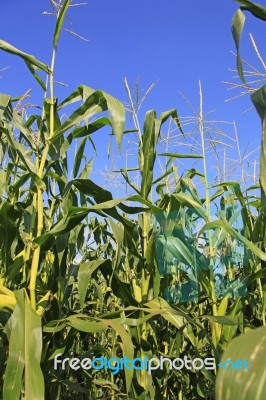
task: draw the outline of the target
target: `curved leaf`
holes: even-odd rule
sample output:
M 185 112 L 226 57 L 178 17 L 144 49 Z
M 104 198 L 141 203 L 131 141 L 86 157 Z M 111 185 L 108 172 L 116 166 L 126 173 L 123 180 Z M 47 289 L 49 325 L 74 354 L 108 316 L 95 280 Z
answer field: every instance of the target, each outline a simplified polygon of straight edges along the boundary
M 261 5 L 258 3 L 254 3 L 250 1 L 246 0 L 235 0 L 239 3 L 242 4 L 242 7 L 239 7 L 243 10 L 246 10 L 250 12 L 256 17 L 264 21 L 266 21 L 266 8 Z
M 222 358 L 216 382 L 216 400 L 223 400 L 230 399 L 239 400 L 264 400 L 266 391 L 266 371 L 265 367 L 266 349 L 266 327 L 260 327 L 232 340 L 226 350 Z M 242 368 L 232 368 L 232 362 L 236 362 L 237 360 L 242 361 Z M 243 364 L 245 360 L 247 363 L 245 368 Z
M 2 40 L 0 40 L 0 49 L 1 49 L 6 52 L 16 55 L 23 59 L 27 64 L 33 65 L 48 73 L 48 74 L 52 74 L 52 72 L 49 67 L 45 64 L 36 59 L 34 56 L 24 52 L 18 49 L 6 42 Z
M 99 112 L 108 111 L 109 113 L 114 135 L 115 135 L 119 148 L 121 151 L 122 137 L 124 132 L 125 116 L 125 111 L 121 102 L 108 94 L 100 90 L 96 91 L 86 86 L 82 85 L 58 106 L 59 109 L 66 105 L 79 100 L 83 100 L 84 102 L 78 109 L 73 112 L 70 116 L 55 133 L 55 138 L 73 126 L 81 122 L 86 120 Z M 102 120 L 101 122 L 108 122 Z
M 60 11 L 59 15 L 57 19 L 54 35 L 53 43 L 55 48 L 57 47 L 59 38 L 62 27 L 63 22 L 65 18 L 66 13 L 70 3 L 70 0 L 65 0 L 65 1 Z
M 266 254 L 258 247 L 236 231 L 233 227 L 223 220 L 218 220 L 205 224 L 201 230 L 200 229 L 199 236 L 200 236 L 202 232 L 209 229 L 213 229 L 217 228 L 224 229 L 233 237 L 237 239 L 246 245 L 246 247 L 250 250 L 259 258 L 264 261 L 266 261 Z
M 23 389 L 22 380 L 23 371 L 24 373 L 25 392 L 24 397 L 28 400 L 44 400 L 44 380 L 40 365 L 42 350 L 42 336 L 41 319 L 31 307 L 27 298 L 25 289 L 15 292 L 17 303 L 13 314 L 11 318 L 11 333 L 9 347 L 9 355 L 6 368 L 3 392 L 3 400 L 19 400 Z

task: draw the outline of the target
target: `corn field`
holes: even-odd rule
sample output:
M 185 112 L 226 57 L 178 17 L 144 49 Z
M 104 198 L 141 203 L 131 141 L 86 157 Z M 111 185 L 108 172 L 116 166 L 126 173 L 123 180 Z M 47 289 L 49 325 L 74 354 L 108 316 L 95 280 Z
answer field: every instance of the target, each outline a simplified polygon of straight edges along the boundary
M 195 119 L 198 148 L 192 143 L 184 153 L 181 144 L 193 140 L 186 123 L 174 108 L 157 115 L 155 110 L 147 111 L 144 120 L 140 120 L 138 110 L 143 101 L 136 102 L 126 79 L 125 86 L 129 103 L 125 104 L 103 91 L 81 85 L 60 102 L 57 97 L 54 73 L 59 40 L 71 0 L 52 0 L 51 4 L 56 18 L 53 38 L 51 65 L 47 64 L 0 39 L 0 49 L 25 62 L 32 77 L 44 91 L 38 109 L 24 108 L 26 95 L 16 98 L 0 93 L 0 398 L 4 400 L 108 399 L 177 400 L 215 399 L 220 400 L 264 400 L 266 390 L 265 360 L 266 350 L 266 85 L 252 91 L 251 100 L 262 123 L 259 171 L 249 179 L 241 163 L 241 179 L 230 179 L 226 166 L 219 168 L 215 184 L 209 173 L 208 151 L 211 139 L 204 119 L 202 86 L 199 82 L 199 113 Z M 87 146 L 94 146 L 93 138 L 107 129 L 116 143 L 117 151 L 124 156 L 122 144 L 130 137 L 134 143 L 136 167 L 132 168 L 127 165 L 114 171 L 128 188 L 121 198 L 92 178 L 93 160 L 86 156 Z M 240 7 L 232 19 L 232 31 L 237 53 L 237 71 L 244 88 L 247 84 L 240 52 L 242 32 L 246 16 L 266 20 L 266 8 L 250 1 L 238 0 Z M 177 146 L 171 146 L 171 131 L 175 135 Z M 223 145 L 222 135 L 212 141 Z M 180 160 L 184 162 L 183 172 L 177 166 Z M 242 371 L 237 361 L 246 360 Z M 135 360 L 133 368 L 129 368 L 129 360 Z M 127 114 L 132 119 L 129 128 Z

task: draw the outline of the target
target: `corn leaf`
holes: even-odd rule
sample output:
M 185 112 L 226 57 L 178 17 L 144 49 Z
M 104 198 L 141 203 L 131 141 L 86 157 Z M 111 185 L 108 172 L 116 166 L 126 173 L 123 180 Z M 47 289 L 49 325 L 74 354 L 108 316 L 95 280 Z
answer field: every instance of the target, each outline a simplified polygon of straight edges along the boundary
M 262 191 L 264 195 L 264 200 L 265 202 L 266 194 L 266 85 L 265 85 L 259 89 L 254 93 L 252 94 L 251 98 L 256 109 L 261 119 L 262 125 L 262 137 L 261 145 L 260 168 L 260 183 Z
M 57 19 L 54 35 L 53 42 L 54 47 L 57 48 L 58 43 L 60 35 L 60 34 L 65 16 L 70 3 L 70 0 L 65 0 L 65 1 L 60 11 L 59 15 Z
M 251 12 L 254 16 L 264 21 L 266 21 L 266 8 L 261 5 L 258 3 L 254 3 L 250 1 L 246 0 L 235 0 L 239 3 L 242 4 L 241 9 L 244 10 Z
M 10 101 L 11 97 L 8 95 L 1 93 L 0 96 L 0 119 L 2 119 L 2 117 Z
M 82 160 L 85 156 L 84 157 L 84 153 L 86 142 L 86 138 L 81 141 L 81 142 L 76 153 L 74 162 L 73 171 L 73 177 L 76 178 L 78 174 Z
M 205 224 L 201 230 L 200 229 L 199 235 L 206 230 L 218 228 L 223 229 L 228 232 L 231 236 L 237 239 L 246 245 L 246 247 L 250 250 L 259 258 L 264 261 L 266 261 L 266 254 L 258 247 L 253 243 L 240 234 L 229 224 L 226 221 L 222 220 L 218 220 Z
M 234 15 L 232 21 L 232 26 L 231 28 L 237 51 L 237 68 L 240 79 L 244 82 L 245 82 L 243 71 L 242 62 L 240 52 L 240 42 L 243 29 L 245 21 L 245 16 L 241 9 L 238 9 Z
M 218 400 L 230 399 L 239 400 L 265 400 L 266 384 L 265 359 L 266 357 L 266 327 L 260 327 L 241 336 L 232 340 L 224 353 L 220 363 L 220 368 L 217 376 L 216 385 L 216 394 L 215 398 Z M 226 367 L 225 363 L 228 359 L 235 363 L 238 360 L 246 361 L 250 364 L 240 370 L 237 368 L 232 369 L 230 361 Z
M 13 314 L 11 318 L 11 333 L 9 345 L 9 355 L 6 368 L 3 392 L 3 400 L 19 400 L 23 389 L 22 382 L 22 376 L 24 371 L 25 392 L 24 397 L 28 400 L 44 400 L 44 380 L 40 365 L 42 349 L 42 338 L 41 319 L 31 307 L 28 301 L 25 289 L 15 292 L 17 303 Z
M 88 119 L 99 112 L 108 111 L 113 130 L 115 136 L 120 150 L 121 150 L 123 131 L 124 133 L 125 115 L 125 111 L 121 102 L 103 91 L 98 90 L 96 91 L 86 86 L 82 85 L 59 105 L 58 109 L 75 101 L 82 100 L 85 102 L 74 112 L 70 116 L 55 133 L 55 135 L 61 134 L 73 126 Z
M 27 64 L 33 65 L 48 73 L 49 74 L 53 73 L 52 72 L 49 67 L 45 64 L 36 59 L 34 56 L 21 51 L 8 43 L 2 40 L 0 40 L 0 49 L 1 49 L 6 52 L 16 55 L 23 59 L 26 63 Z
M 87 290 L 89 285 L 92 273 L 103 263 L 106 261 L 102 260 L 98 259 L 98 260 L 89 261 L 85 263 L 83 263 L 79 266 L 78 277 L 78 288 L 80 301 L 81 309 L 83 309 Z

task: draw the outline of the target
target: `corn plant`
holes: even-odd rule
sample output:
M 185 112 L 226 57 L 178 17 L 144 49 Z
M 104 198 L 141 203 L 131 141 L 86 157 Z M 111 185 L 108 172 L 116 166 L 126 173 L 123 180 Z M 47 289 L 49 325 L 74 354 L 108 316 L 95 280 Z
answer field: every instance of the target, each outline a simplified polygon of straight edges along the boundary
M 258 292 L 259 309 L 261 313 L 263 327 L 252 328 L 251 331 L 240 337 L 233 340 L 229 345 L 223 357 L 222 362 L 226 362 L 227 358 L 246 359 L 250 360 L 249 370 L 245 370 L 243 374 L 236 370 L 229 375 L 229 371 L 221 369 L 218 375 L 216 386 L 216 398 L 220 399 L 233 397 L 237 399 L 263 399 L 265 390 L 265 370 L 262 360 L 265 356 L 265 288 L 261 278 L 264 277 L 265 267 L 265 261 L 263 258 L 260 263 L 257 262 L 252 265 L 252 271 L 256 270 L 259 291 Z M 266 211 L 265 205 L 266 187 L 265 183 L 266 149 L 265 144 L 266 140 L 265 127 L 265 85 L 254 92 L 251 96 L 252 101 L 262 121 L 262 135 L 260 165 L 260 183 L 261 197 L 258 210 L 258 215 L 252 226 L 250 233 L 252 241 L 256 243 L 258 247 L 265 252 L 266 245 L 265 236 L 265 231 Z M 242 65 L 242 61 L 240 53 L 240 41 L 245 19 L 245 15 L 243 11 L 248 11 L 261 20 L 266 21 L 266 10 L 262 5 L 240 0 L 241 7 L 237 11 L 234 16 L 232 26 L 232 30 L 237 49 L 237 68 L 241 81 L 246 84 Z
M 186 134 L 176 110 L 172 109 L 157 116 L 155 110 L 147 111 L 143 123 L 139 120 L 138 111 L 127 86 L 138 154 L 137 163 L 140 179 L 137 183 L 131 179 L 131 168 L 121 168 L 120 174 L 134 193 L 122 198 L 114 198 L 113 193 L 92 180 L 93 160 L 87 158 L 88 145 L 94 146 L 93 135 L 102 133 L 102 128 L 109 127 L 121 152 L 124 133 L 133 132 L 125 127 L 126 115 L 122 103 L 105 92 L 81 85 L 61 102 L 56 96 L 55 69 L 59 39 L 71 0 L 52 2 L 56 23 L 53 37 L 51 62 L 49 66 L 6 42 L 0 40 L 0 49 L 22 59 L 44 93 L 40 106 L 41 114 L 23 112 L 23 101 L 28 94 L 15 99 L 6 94 L 0 94 L 0 197 L 0 311 L 1 398 L 5 400 L 70 399 L 95 399 L 104 397 L 114 399 L 213 399 L 217 369 L 171 369 L 168 362 L 177 358 L 214 358 L 218 364 L 228 345 L 235 336 L 265 324 L 265 206 L 264 170 L 261 166 L 260 184 L 262 199 L 253 196 L 254 186 L 243 190 L 238 182 L 221 182 L 211 187 L 206 154 L 206 130 L 203 119 L 202 91 L 200 87 L 199 135 L 201 142 L 201 153 L 157 152 L 166 121 L 174 123 L 182 136 Z M 166 357 L 164 368 L 150 373 L 146 370 L 121 368 L 114 373 L 114 368 L 74 369 L 67 363 L 55 369 L 55 361 L 59 356 L 63 358 L 91 359 L 97 357 L 138 359 Z M 175 162 L 179 159 L 196 160 L 202 163 L 200 169 L 190 168 L 178 175 Z M 158 156 L 166 158 L 166 168 L 160 177 L 155 174 Z M 261 90 L 253 99 L 262 116 L 259 96 L 265 96 Z M 74 141 L 78 144 L 73 160 L 71 155 Z M 197 179 L 203 183 L 204 190 L 197 190 Z M 168 178 L 173 178 L 174 185 L 168 186 Z M 48 74 L 46 83 L 42 80 L 43 73 Z

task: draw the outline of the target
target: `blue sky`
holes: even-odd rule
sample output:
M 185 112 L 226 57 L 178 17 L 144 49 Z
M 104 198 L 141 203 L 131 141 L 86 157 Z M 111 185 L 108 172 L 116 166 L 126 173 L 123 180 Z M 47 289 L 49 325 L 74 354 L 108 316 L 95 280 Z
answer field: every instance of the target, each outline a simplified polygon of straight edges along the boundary
M 211 119 L 236 121 L 243 150 L 250 141 L 250 150 L 260 144 L 260 122 L 254 110 L 244 116 L 240 114 L 251 105 L 248 97 L 230 102 L 224 102 L 228 98 L 238 94 L 233 91 L 229 92 L 226 85 L 221 81 L 232 81 L 233 73 L 227 70 L 235 67 L 235 58 L 230 52 L 235 49 L 230 29 L 232 16 L 238 7 L 238 3 L 232 0 L 220 1 L 206 0 L 202 1 L 154 0 L 117 1 L 104 0 L 100 1 L 89 1 L 85 7 L 71 7 L 66 27 L 89 39 L 89 42 L 81 41 L 65 32 L 61 36 L 56 64 L 56 80 L 67 83 L 69 88 L 57 87 L 57 94 L 61 100 L 82 83 L 97 89 L 101 89 L 122 100 L 127 100 L 123 84 L 124 77 L 128 78 L 129 83 L 132 87 L 139 76 L 141 89 L 147 89 L 152 82 L 159 80 L 158 84 L 148 97 L 142 108 L 141 118 L 147 109 L 155 109 L 158 113 L 175 107 L 181 115 L 186 115 L 190 112 L 178 92 L 184 93 L 194 107 L 198 108 L 198 80 L 202 81 L 205 111 L 216 110 Z M 50 16 L 43 16 L 42 12 L 51 10 L 49 0 L 1 0 L 0 10 L 1 14 L 0 37 L 24 51 L 33 54 L 43 62 L 49 63 L 50 59 L 54 19 Z M 2 52 L 0 52 L 0 69 L 10 65 L 11 69 L 0 73 L 0 91 L 14 95 L 23 94 L 28 88 L 34 88 L 31 101 L 39 103 L 42 97 L 41 89 L 37 88 L 22 61 Z M 248 33 L 252 32 L 263 55 L 266 31 L 266 25 L 248 14 L 242 45 L 243 58 L 259 66 L 249 41 Z M 265 1 L 260 2 L 266 6 Z

